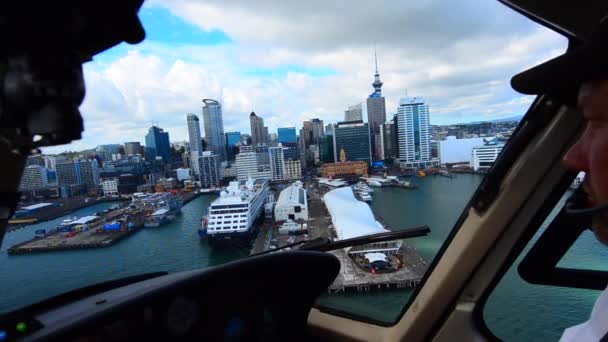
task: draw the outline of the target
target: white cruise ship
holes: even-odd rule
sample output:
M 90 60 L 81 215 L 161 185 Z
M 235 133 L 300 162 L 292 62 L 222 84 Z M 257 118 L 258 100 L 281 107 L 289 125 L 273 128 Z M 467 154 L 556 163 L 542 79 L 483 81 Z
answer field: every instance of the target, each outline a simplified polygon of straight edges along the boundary
M 200 238 L 208 238 L 211 243 L 215 240 L 228 239 L 239 237 L 250 237 L 254 230 L 254 224 L 263 212 L 265 202 L 269 192 L 269 180 L 255 180 L 250 179 L 246 181 L 236 181 L 230 182 L 229 186 L 220 192 L 220 197 L 213 202 L 209 207 L 207 216 L 203 217 L 202 227 L 198 230 Z

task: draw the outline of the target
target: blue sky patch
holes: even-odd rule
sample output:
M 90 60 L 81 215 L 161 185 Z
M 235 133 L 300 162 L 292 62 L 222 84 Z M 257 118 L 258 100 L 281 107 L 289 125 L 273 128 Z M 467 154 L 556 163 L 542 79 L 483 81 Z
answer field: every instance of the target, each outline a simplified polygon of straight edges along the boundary
M 146 40 L 162 42 L 168 44 L 172 44 L 181 45 L 185 44 L 200 45 L 215 45 L 231 43 L 232 39 L 223 31 L 215 29 L 208 31 L 203 30 L 197 26 L 187 22 L 173 14 L 167 9 L 155 6 L 150 7 L 145 7 L 140 10 L 139 16 L 146 31 Z

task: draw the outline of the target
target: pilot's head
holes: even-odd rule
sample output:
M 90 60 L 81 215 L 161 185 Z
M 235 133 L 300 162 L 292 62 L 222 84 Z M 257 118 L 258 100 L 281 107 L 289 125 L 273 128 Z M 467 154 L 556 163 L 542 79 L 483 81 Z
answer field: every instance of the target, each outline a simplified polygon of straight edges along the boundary
M 575 144 L 569 149 L 564 158 L 564 162 L 567 167 L 577 171 L 584 171 L 586 174 L 584 187 L 589 196 L 588 204 L 593 207 L 608 204 L 608 18 L 604 18 L 595 32 L 584 44 L 558 57 L 515 76 L 511 82 L 514 89 L 520 92 L 528 94 L 548 94 L 564 100 L 566 104 L 580 108 L 587 122 L 584 132 Z M 593 230 L 597 238 L 604 243 L 608 245 L 608 211 L 604 210 L 595 215 L 593 221 Z

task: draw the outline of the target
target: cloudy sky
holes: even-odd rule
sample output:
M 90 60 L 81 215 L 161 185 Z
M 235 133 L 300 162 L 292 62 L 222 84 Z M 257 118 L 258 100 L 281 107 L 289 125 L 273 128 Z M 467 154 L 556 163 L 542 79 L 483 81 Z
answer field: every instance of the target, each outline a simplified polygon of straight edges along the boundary
M 432 124 L 440 124 L 487 120 L 523 114 L 532 99 L 515 93 L 509 86 L 509 78 L 517 72 L 560 53 L 566 48 L 566 41 L 555 33 L 541 27 L 493 0 L 420 0 L 336 1 L 306 0 L 147 0 L 139 15 L 148 34 L 144 42 L 135 46 L 123 44 L 103 53 L 84 66 L 87 92 L 81 111 L 85 120 L 83 140 L 67 145 L 44 149 L 48 153 L 91 148 L 103 143 L 143 142 L 148 127 L 155 123 L 169 132 L 172 141 L 187 140 L 186 113 L 201 114 L 202 98 L 224 98 L 224 130 L 249 133 L 249 113 L 253 110 L 264 119 L 273 133 L 277 127 L 292 126 L 301 127 L 303 120 L 319 117 L 327 123 L 342 120 L 346 107 L 364 101 L 372 91 L 375 45 L 387 107 L 387 116 L 396 112 L 399 98 L 405 95 L 424 97 L 429 105 Z

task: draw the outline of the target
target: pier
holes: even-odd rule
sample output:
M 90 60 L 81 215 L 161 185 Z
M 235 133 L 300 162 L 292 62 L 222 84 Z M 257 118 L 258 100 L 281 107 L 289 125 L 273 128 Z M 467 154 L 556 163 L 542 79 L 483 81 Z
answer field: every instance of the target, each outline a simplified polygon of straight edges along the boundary
M 427 261 L 421 257 L 414 247 L 408 244 L 406 240 L 402 240 L 401 247 L 395 255 L 390 257 L 390 265 L 395 270 L 372 273 L 355 260 L 343 249 L 331 251 L 340 261 L 341 267 L 340 272 L 335 280 L 328 289 L 328 293 L 334 293 L 352 291 L 365 292 L 377 289 L 402 288 L 412 288 L 418 285 L 428 267 Z M 293 236 L 278 233 L 279 223 L 265 221 L 261 227 L 259 233 L 252 246 L 251 254 L 259 253 L 273 248 L 285 246 L 290 243 L 323 237 L 333 240 L 337 237 L 330 215 L 322 200 L 323 195 L 328 191 L 326 187 L 322 186 L 315 182 L 305 184 L 309 197 L 308 207 L 310 219 L 306 222 L 308 229 L 308 233 L 304 235 Z M 374 212 L 375 217 L 387 230 L 395 230 L 380 217 Z
M 120 207 L 103 213 L 86 224 L 86 229 L 80 230 L 67 231 L 55 230 L 48 232 L 43 236 L 37 236 L 32 239 L 16 244 L 8 248 L 7 252 L 12 255 L 58 251 L 81 249 L 102 248 L 110 246 L 133 234 L 143 227 L 145 215 L 149 213 L 149 208 L 135 207 L 124 202 Z M 193 193 L 183 193 L 176 196 L 185 204 L 193 199 L 199 194 Z M 105 230 L 103 226 L 114 221 L 122 221 L 122 229 Z

